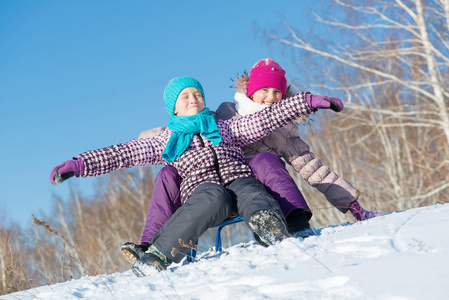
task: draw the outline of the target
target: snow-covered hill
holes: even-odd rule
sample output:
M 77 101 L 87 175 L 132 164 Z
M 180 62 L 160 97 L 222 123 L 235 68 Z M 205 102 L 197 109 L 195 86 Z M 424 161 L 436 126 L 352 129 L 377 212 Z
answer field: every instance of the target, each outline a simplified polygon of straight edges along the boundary
M 219 254 L 212 252 L 203 253 L 195 263 L 174 266 L 171 270 L 163 272 L 151 277 L 137 278 L 131 271 L 102 276 L 86 277 L 68 282 L 37 288 L 0 297 L 2 299 L 181 299 L 375 299 L 449 299 L 449 204 L 404 211 L 361 222 L 316 230 L 317 235 L 304 240 L 292 238 L 272 247 L 264 248 L 254 243 L 236 245 Z

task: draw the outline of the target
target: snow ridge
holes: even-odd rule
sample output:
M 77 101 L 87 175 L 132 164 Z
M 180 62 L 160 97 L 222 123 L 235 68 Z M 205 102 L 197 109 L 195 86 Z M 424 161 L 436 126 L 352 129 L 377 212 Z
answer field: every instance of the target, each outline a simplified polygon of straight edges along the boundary
M 77 280 L 37 288 L 0 297 L 2 299 L 184 299 L 331 299 L 448 299 L 449 287 L 446 282 L 449 265 L 449 204 L 425 207 L 391 214 L 357 223 L 340 225 L 316 230 L 317 235 L 305 239 L 289 238 L 276 245 L 265 248 L 253 242 L 234 245 L 221 253 L 207 252 L 198 255 L 199 261 L 190 264 L 183 262 L 153 276 L 138 278 L 130 271 L 100 276 L 87 276 Z

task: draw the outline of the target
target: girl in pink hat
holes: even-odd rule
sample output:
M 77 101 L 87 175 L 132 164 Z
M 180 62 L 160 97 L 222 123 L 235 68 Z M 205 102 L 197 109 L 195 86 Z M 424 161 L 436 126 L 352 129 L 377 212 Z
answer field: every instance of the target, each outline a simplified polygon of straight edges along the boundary
M 249 161 L 259 153 L 268 152 L 283 158 L 285 162 L 293 166 L 296 171 L 311 185 L 324 195 L 327 200 L 341 212 L 345 213 L 349 210 L 358 221 L 380 216 L 378 212 L 365 210 L 358 201 L 359 195 L 351 184 L 331 170 L 328 166 L 323 165 L 321 160 L 315 157 L 311 151 L 309 145 L 300 138 L 298 127 L 292 122 L 278 129 L 273 132 L 263 140 L 247 146 L 243 148 L 246 157 Z M 237 91 L 234 97 L 234 103 L 226 102 L 222 103 L 216 112 L 217 118 L 224 119 L 239 116 L 244 116 L 263 109 L 293 94 L 287 86 L 285 72 L 280 65 L 270 58 L 265 58 L 256 63 L 251 70 L 249 76 L 245 74 L 237 79 L 235 86 Z M 261 180 L 265 184 L 271 180 L 268 169 Z M 299 207 L 304 208 L 302 203 Z
M 285 167 L 285 162 L 293 166 L 310 185 L 318 189 L 326 198 L 329 202 L 344 214 L 349 210 L 358 221 L 381 215 L 379 213 L 367 211 L 360 206 L 355 188 L 348 182 L 333 172 L 311 153 L 309 146 L 300 138 L 298 127 L 292 122 L 283 127 L 279 128 L 260 141 L 243 147 L 245 158 L 252 170 L 256 178 L 264 184 L 270 194 L 277 200 L 286 219 L 288 230 L 296 236 L 305 237 L 311 234 L 309 222 L 312 215 L 311 211 L 299 189 Z M 259 60 L 252 68 L 249 75 L 245 74 L 235 82 L 236 93 L 234 97 L 234 102 L 223 102 L 216 111 L 216 118 L 224 120 L 245 116 L 264 109 L 283 99 L 292 95 L 285 77 L 285 72 L 280 65 L 270 58 Z M 124 243 L 121 249 L 124 255 L 130 261 L 138 260 L 149 246 L 148 242 L 152 237 L 181 205 L 179 194 L 179 189 L 182 179 L 173 167 L 168 166 L 161 169 L 155 180 L 154 190 L 149 206 L 147 217 L 140 244 L 130 242 Z M 151 137 L 166 129 L 162 127 L 145 131 L 140 134 L 139 138 Z M 263 244 L 257 236 L 256 240 Z

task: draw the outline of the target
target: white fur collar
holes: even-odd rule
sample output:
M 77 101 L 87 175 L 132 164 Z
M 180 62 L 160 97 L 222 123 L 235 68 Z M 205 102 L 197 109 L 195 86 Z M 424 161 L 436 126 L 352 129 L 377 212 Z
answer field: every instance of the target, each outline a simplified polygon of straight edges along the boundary
M 243 116 L 257 112 L 269 106 L 265 105 L 259 104 L 253 101 L 243 93 L 238 93 L 237 91 L 234 96 L 236 107 L 237 112 L 242 116 Z

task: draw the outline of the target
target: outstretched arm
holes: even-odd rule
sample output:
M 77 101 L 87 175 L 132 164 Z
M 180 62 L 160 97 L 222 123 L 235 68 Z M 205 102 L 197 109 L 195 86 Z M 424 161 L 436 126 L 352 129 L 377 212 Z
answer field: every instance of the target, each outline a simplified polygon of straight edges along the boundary
M 125 143 L 119 144 L 96 150 L 84 152 L 78 156 L 76 160 L 71 161 L 67 161 L 53 168 L 50 174 L 50 182 L 55 185 L 73 176 L 80 177 L 99 176 L 119 169 L 162 164 L 164 163 L 161 155 L 170 136 L 169 131 L 165 131 L 153 138 L 134 140 Z
M 285 125 L 301 116 L 313 113 L 319 109 L 331 109 L 337 112 L 343 110 L 343 104 L 339 99 L 322 96 L 314 96 L 308 93 L 303 92 L 284 99 L 277 103 L 258 112 L 239 118 L 228 120 L 224 122 L 230 127 L 226 130 L 232 131 L 232 135 L 235 139 L 235 143 L 242 147 L 255 142 L 263 138 L 276 129 Z

